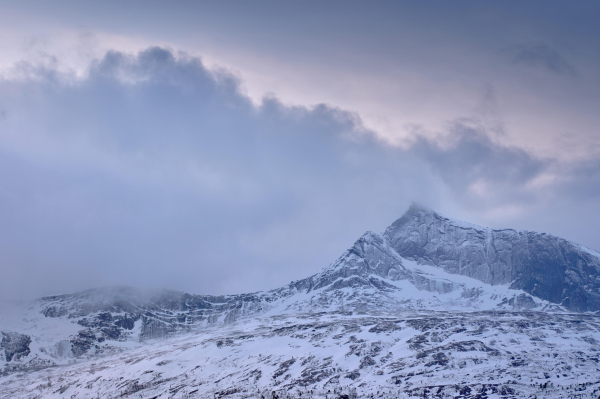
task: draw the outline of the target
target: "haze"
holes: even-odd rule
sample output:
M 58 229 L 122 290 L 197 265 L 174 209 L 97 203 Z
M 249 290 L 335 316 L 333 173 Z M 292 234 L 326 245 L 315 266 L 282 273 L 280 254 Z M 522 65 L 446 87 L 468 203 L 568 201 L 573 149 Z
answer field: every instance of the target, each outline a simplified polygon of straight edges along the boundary
M 115 284 L 169 288 L 203 294 L 238 293 L 269 289 L 312 274 L 332 262 L 366 230 L 382 231 L 416 201 L 452 217 L 487 226 L 519 228 L 551 233 L 599 250 L 600 246 L 600 42 L 600 3 L 516 2 L 488 3 L 444 2 L 403 5 L 396 2 L 95 2 L 1 1 L 0 6 L 0 299 L 22 299 Z

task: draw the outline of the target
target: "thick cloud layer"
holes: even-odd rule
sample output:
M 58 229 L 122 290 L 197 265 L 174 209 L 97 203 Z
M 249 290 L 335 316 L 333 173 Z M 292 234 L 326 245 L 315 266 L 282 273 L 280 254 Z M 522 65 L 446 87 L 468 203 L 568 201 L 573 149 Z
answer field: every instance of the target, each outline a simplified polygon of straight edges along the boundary
M 419 137 L 408 148 L 391 147 L 362 125 L 359 115 L 324 104 L 309 108 L 283 105 L 276 97 L 267 97 L 257 107 L 241 92 L 239 79 L 225 70 L 208 70 L 199 59 L 155 47 L 135 55 L 111 52 L 93 63 L 84 79 L 62 74 L 51 68 L 20 64 L 21 78 L 0 82 L 0 238 L 1 295 L 6 298 L 37 296 L 110 284 L 162 286 L 200 293 L 230 293 L 271 288 L 308 275 L 327 265 L 367 229 L 379 231 L 399 217 L 411 201 L 420 201 L 444 212 L 470 218 L 474 222 L 502 224 L 519 220 L 530 228 L 543 227 L 594 246 L 599 237 L 595 233 L 578 235 L 576 226 L 557 228 L 568 212 L 544 219 L 537 210 L 568 209 L 570 204 L 579 204 L 578 209 L 596 209 L 600 169 L 597 163 L 557 165 L 557 161 L 536 158 L 524 151 L 495 144 L 483 127 L 463 119 L 453 124 L 443 142 Z M 583 228 L 595 232 L 592 224 Z

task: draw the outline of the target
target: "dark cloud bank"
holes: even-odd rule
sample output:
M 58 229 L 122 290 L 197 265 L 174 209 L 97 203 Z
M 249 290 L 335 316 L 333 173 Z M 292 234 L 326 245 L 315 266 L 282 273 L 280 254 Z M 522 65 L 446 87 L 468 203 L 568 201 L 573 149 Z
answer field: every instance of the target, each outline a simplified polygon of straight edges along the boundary
M 401 214 L 412 200 L 418 201 L 450 214 L 500 226 L 545 229 L 597 248 L 597 199 L 600 192 L 600 164 L 558 165 L 556 161 L 535 158 L 523 150 L 496 145 L 477 125 L 461 119 L 449 128 L 449 139 L 439 143 L 418 135 L 408 149 L 388 146 L 362 125 L 358 115 L 323 104 L 311 108 L 288 106 L 269 96 L 257 107 L 242 93 L 240 80 L 226 71 L 207 70 L 199 59 L 152 47 L 134 56 L 112 52 L 93 64 L 86 79 L 71 79 L 48 68 L 20 65 L 27 78 L 0 81 L 0 288 L 3 298 L 27 297 L 111 284 L 169 287 L 199 293 L 229 293 L 266 289 L 310 274 L 332 261 L 367 229 L 381 230 Z

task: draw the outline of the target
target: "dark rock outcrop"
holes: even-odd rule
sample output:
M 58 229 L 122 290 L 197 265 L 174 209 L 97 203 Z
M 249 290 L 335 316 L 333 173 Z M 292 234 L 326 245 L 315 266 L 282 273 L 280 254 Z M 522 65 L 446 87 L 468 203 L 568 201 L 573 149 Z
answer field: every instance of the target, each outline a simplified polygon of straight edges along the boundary
M 0 342 L 0 346 L 4 351 L 4 355 L 5 359 L 9 362 L 13 360 L 17 360 L 30 354 L 30 350 L 29 346 L 31 342 L 31 338 L 27 335 L 17 333 L 13 332 L 0 332 L 2 339 Z

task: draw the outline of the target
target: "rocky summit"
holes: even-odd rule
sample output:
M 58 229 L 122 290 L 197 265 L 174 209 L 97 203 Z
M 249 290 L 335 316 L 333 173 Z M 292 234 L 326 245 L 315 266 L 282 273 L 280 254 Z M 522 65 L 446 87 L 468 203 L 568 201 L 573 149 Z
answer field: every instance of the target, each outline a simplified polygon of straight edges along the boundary
M 22 305 L 3 305 L 0 314 L 0 398 L 26 397 L 261 398 L 391 398 L 414 397 L 443 398 L 576 398 L 600 397 L 600 253 L 549 234 L 518 230 L 485 228 L 447 218 L 414 204 L 381 234 L 367 232 L 334 262 L 317 274 L 270 291 L 238 295 L 195 295 L 174 291 L 113 287 L 42 298 Z
M 511 288 L 520 289 L 535 297 L 559 304 L 573 311 L 600 311 L 600 254 L 582 246 L 548 234 L 508 229 L 491 229 L 454 221 L 427 209 L 414 205 L 386 230 L 384 236 L 394 250 L 401 256 L 421 263 L 438 267 L 450 273 L 468 276 L 491 285 L 509 284 Z

